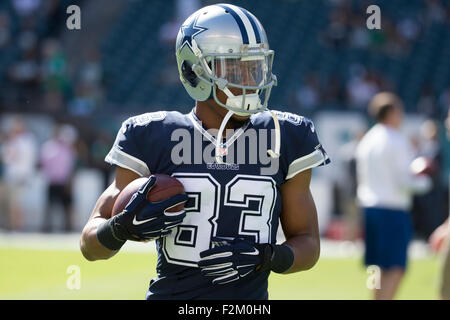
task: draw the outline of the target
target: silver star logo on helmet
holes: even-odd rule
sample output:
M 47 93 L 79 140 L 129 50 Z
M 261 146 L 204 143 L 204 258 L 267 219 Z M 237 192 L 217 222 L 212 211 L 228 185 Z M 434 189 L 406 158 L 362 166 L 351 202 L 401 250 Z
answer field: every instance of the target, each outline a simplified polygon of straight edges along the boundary
M 205 31 L 209 29 L 202 27 L 196 25 L 198 19 L 198 15 L 194 20 L 193 18 L 190 24 L 181 26 L 181 29 L 183 36 L 181 47 L 182 47 L 187 44 L 192 48 L 192 41 L 194 37 L 200 33 Z

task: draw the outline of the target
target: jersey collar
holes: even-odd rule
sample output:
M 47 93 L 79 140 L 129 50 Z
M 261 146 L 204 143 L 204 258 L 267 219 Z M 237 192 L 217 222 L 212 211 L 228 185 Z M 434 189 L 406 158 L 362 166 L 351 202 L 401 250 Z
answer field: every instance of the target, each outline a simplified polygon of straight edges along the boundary
M 188 117 L 196 130 L 197 130 L 205 137 L 211 142 L 216 145 L 216 138 L 212 135 L 203 127 L 202 123 L 195 114 L 193 108 L 188 115 Z M 229 147 L 233 142 L 237 140 L 239 136 L 243 134 L 246 129 L 247 129 L 251 122 L 250 119 L 248 122 L 238 129 L 234 131 L 233 135 L 230 135 L 232 136 L 226 138 L 226 142 L 223 144 L 227 147 Z

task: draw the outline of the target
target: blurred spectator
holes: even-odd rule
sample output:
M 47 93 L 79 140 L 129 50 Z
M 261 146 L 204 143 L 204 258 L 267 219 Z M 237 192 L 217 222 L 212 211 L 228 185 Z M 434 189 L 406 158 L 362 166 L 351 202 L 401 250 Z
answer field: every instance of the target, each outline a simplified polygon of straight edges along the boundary
M 100 54 L 96 51 L 90 51 L 80 68 L 76 76 L 76 81 L 74 92 L 74 96 L 68 105 L 69 112 L 73 115 L 88 115 L 94 112 L 99 107 L 102 102 L 104 97 L 103 88 L 103 70 L 101 64 Z
M 15 84 L 15 88 L 14 93 L 10 93 L 10 95 L 14 94 L 14 99 L 20 104 L 21 108 L 26 109 L 26 103 L 31 101 L 36 102 L 35 98 L 37 95 L 40 81 L 39 74 L 39 64 L 36 57 L 35 52 L 31 51 L 23 55 L 22 59 L 12 66 L 9 71 L 9 79 Z
M 17 44 L 20 54 L 21 59 L 17 61 L 17 63 L 12 66 L 9 71 L 11 80 L 15 82 L 20 83 L 32 80 L 38 80 L 39 76 L 39 70 L 37 56 L 37 51 L 38 39 L 36 34 L 33 30 L 27 29 L 23 29 L 19 34 L 17 40 Z
M 437 123 L 433 120 L 426 120 L 419 129 L 420 134 L 422 138 L 419 147 L 419 156 L 425 156 L 429 158 L 440 158 L 440 149 L 441 147 L 438 138 L 439 129 Z
M 26 29 L 26 28 L 22 30 L 21 31 L 18 38 L 18 47 L 21 51 L 22 52 L 26 53 L 30 51 L 35 51 L 37 47 L 38 43 L 38 37 L 35 31 L 31 29 Z
M 351 20 L 351 29 L 349 33 L 349 42 L 350 46 L 356 48 L 360 49 L 364 49 L 368 47 L 370 42 L 369 30 L 367 29 L 364 17 L 363 15 L 359 15 L 355 18 Z
M 77 138 L 77 132 L 75 128 L 69 125 L 59 125 L 55 131 L 54 137 L 43 144 L 40 157 L 41 169 L 48 183 L 48 204 L 43 223 L 42 232 L 48 232 L 52 231 L 52 215 L 55 204 L 61 204 L 65 218 L 64 231 L 73 231 L 72 212 L 72 201 L 71 190 L 76 158 L 76 154 L 74 148 L 74 144 Z
M 10 24 L 10 20 L 9 16 L 6 11 L 0 11 L 0 49 L 4 47 L 9 44 L 11 37 Z
M 410 51 L 411 47 L 409 42 L 407 38 L 403 37 L 401 33 L 399 33 L 398 24 L 396 25 L 394 21 L 388 18 L 383 18 L 383 27 L 382 32 L 384 33 L 386 42 L 382 44 L 381 50 L 387 55 L 391 57 L 396 58 L 408 55 Z
M 372 50 L 376 51 L 380 51 L 384 47 L 388 40 L 388 36 L 385 30 L 387 30 L 382 28 L 381 30 L 376 29 L 372 30 L 370 30 L 369 35 L 369 46 Z
M 105 131 L 99 131 L 91 144 L 89 152 L 91 157 L 90 161 L 93 168 L 97 168 L 102 173 L 104 190 L 110 185 L 111 166 L 107 163 L 104 160 L 110 149 L 113 141 L 113 137 L 109 133 Z
M 8 73 L 9 79 L 14 85 L 13 89 L 8 94 L 24 110 L 28 109 L 28 105 L 30 102 L 39 103 L 38 99 L 40 80 L 40 67 L 37 54 L 37 38 L 34 32 L 28 30 L 20 33 L 18 41 L 19 42 L 20 56 L 19 60 L 9 68 Z
M 349 240 L 353 240 L 357 239 L 361 236 L 360 219 L 358 204 L 356 200 L 357 190 L 356 161 L 356 150 L 359 143 L 364 135 L 365 131 L 360 131 L 351 136 L 349 141 L 341 146 L 338 153 L 340 158 L 343 163 L 343 168 L 345 171 L 344 176 L 347 178 L 337 182 L 337 184 L 340 202 L 340 206 L 339 210 L 343 216 L 342 218 L 346 225 L 347 234 L 345 235 L 345 239 Z
M 101 63 L 101 56 L 99 52 L 95 50 L 90 50 L 87 54 L 86 58 L 85 58 L 77 76 L 77 81 L 92 88 L 94 90 L 98 90 L 102 83 L 103 79 L 103 71 Z
M 297 104 L 299 105 L 301 114 L 306 116 L 310 116 L 314 110 L 320 103 L 320 94 L 319 79 L 316 73 L 309 73 L 304 79 L 302 84 L 299 89 L 297 93 Z
M 16 116 L 11 121 L 0 153 L 3 169 L 3 179 L 5 184 L 7 205 L 7 217 L 8 223 L 6 227 L 9 230 L 21 230 L 23 227 L 23 215 L 24 209 L 23 205 L 27 197 L 26 192 L 31 180 L 35 173 L 38 155 L 37 144 L 33 135 L 28 131 L 22 117 Z
M 346 46 L 348 42 L 349 35 L 350 29 L 348 24 L 350 20 L 349 17 L 349 13 L 347 7 L 340 6 L 333 9 L 329 16 L 329 22 L 326 29 L 324 31 L 323 38 L 324 42 L 336 50 L 340 49 Z
M 61 26 L 66 24 L 67 14 L 66 10 L 70 3 L 62 0 L 45 0 L 39 10 L 41 21 L 45 21 L 46 33 L 46 37 L 58 37 Z M 72 4 L 76 4 L 74 0 Z
M 46 39 L 42 46 L 42 84 L 44 91 L 45 106 L 47 111 L 56 112 L 60 112 L 64 111 L 64 98 L 68 95 L 69 85 L 66 62 L 66 58 L 57 39 Z
M 380 89 L 376 81 L 376 79 L 373 73 L 363 70 L 361 74 L 356 74 L 351 78 L 349 80 L 347 84 L 347 92 L 349 104 L 356 109 L 360 109 L 365 107 L 372 98 Z
M 381 92 L 374 96 L 369 105 L 368 112 L 373 116 L 377 123 L 364 135 L 357 147 L 356 154 L 357 176 L 357 197 L 364 216 L 365 251 L 364 261 L 366 266 L 373 265 L 379 266 L 381 270 L 380 288 L 374 290 L 374 298 L 383 300 L 388 299 L 393 299 L 407 267 L 407 255 L 408 247 L 412 234 L 412 226 L 410 214 L 413 193 L 420 193 L 427 192 L 431 186 L 431 179 L 426 176 L 415 176 L 408 169 L 414 157 L 413 150 L 407 139 L 399 131 L 403 118 L 403 102 L 395 95 L 388 92 Z
M 89 167 L 91 166 L 90 155 L 90 151 L 88 145 L 88 141 L 92 140 L 85 137 L 81 134 L 84 130 L 80 130 L 80 137 L 76 141 L 74 145 L 74 148 L 77 155 L 75 167 L 78 168 Z
M 419 100 L 417 104 L 417 112 L 431 118 L 435 118 L 438 114 L 437 109 L 437 105 L 436 96 L 434 92 L 432 87 L 429 85 L 425 85 L 422 89 L 421 94 Z
M 43 0 L 12 0 L 12 7 L 17 17 L 17 21 L 20 28 L 25 29 L 35 29 L 35 30 L 39 28 L 39 20 L 41 17 L 42 4 Z
M 15 10 L 18 15 L 22 17 L 27 17 L 33 14 L 38 10 L 41 5 L 41 0 L 13 0 L 12 3 Z
M 397 23 L 396 28 L 396 32 L 404 39 L 408 41 L 415 41 L 419 36 L 421 31 L 421 27 L 419 23 L 413 17 L 409 16 L 403 18 Z
M 436 123 L 432 120 L 426 120 L 420 128 L 421 139 L 419 139 L 418 147 L 418 156 L 422 156 L 428 158 L 434 163 L 435 167 L 430 176 L 433 181 L 433 186 L 428 192 L 414 197 L 413 202 L 412 214 L 415 227 L 418 236 L 424 239 L 428 238 L 433 230 L 445 220 L 444 197 L 445 190 L 441 180 L 442 154 L 441 146 L 439 142 L 439 130 Z
M 443 91 L 439 97 L 439 113 L 442 115 L 446 116 L 446 113 L 448 109 L 450 106 L 450 86 Z
M 345 101 L 345 91 L 343 87 L 341 78 L 336 74 L 332 74 L 325 84 L 324 92 L 321 97 L 321 102 L 327 105 L 337 105 Z
M 74 90 L 74 94 L 73 98 L 69 101 L 68 105 L 68 109 L 69 113 L 75 116 L 86 116 L 91 114 L 95 109 L 95 102 L 89 94 L 90 93 L 89 89 L 85 86 L 81 84 L 77 84 Z
M 427 24 L 438 23 L 443 23 L 446 17 L 445 10 L 441 1 L 442 0 L 425 0 L 425 3 L 426 7 L 423 14 L 424 22 Z

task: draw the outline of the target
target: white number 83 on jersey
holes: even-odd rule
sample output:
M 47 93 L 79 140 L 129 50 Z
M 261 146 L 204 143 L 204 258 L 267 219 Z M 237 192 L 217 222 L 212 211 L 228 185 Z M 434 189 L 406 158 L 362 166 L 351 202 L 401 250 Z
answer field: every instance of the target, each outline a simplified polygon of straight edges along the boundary
M 255 236 L 257 243 L 271 243 L 272 225 L 272 219 L 277 193 L 275 181 L 270 177 L 266 177 L 247 175 L 237 175 L 225 186 L 224 199 L 221 199 L 221 186 L 210 174 L 200 173 L 176 173 L 172 175 L 182 182 L 190 198 L 190 206 L 185 208 L 187 214 L 182 224 L 168 236 L 163 238 L 162 250 L 167 262 L 175 264 L 196 267 L 200 257 L 200 252 L 210 249 L 211 238 L 217 236 L 217 222 L 220 214 L 227 214 L 220 211 L 221 205 L 225 212 L 227 207 L 236 207 L 241 209 L 238 233 L 242 236 Z M 256 201 L 258 205 L 256 210 L 249 208 L 249 201 Z

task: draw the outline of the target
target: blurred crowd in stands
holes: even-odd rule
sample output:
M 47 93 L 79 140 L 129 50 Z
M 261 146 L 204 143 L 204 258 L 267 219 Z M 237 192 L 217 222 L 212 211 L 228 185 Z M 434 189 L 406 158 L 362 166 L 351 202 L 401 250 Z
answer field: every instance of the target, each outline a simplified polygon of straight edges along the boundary
M 87 114 L 93 111 L 96 105 L 100 103 L 102 74 L 100 56 L 95 52 L 85 58 L 85 64 L 78 70 L 72 70 L 68 62 L 68 53 L 64 51 L 61 34 L 64 30 L 68 1 L 51 0 L 47 1 L 37 0 L 11 0 L 10 6 L 0 11 L 0 47 L 15 58 L 5 68 L 4 72 L 1 76 L 3 89 L 1 95 L 2 108 L 27 112 L 45 112 L 53 114 Z
M 373 2 L 361 1 L 331 0 L 334 6 L 328 17 L 327 26 L 321 32 L 318 41 L 324 49 L 334 51 L 353 49 L 362 51 L 369 55 L 374 53 L 398 60 L 408 57 L 426 35 L 424 31 L 434 24 L 441 25 L 450 30 L 450 3 L 439 0 L 423 0 L 424 9 L 412 9 L 405 6 L 405 14 L 399 14 L 396 20 L 391 16 L 391 12 L 381 9 L 381 29 L 369 30 L 366 25 L 367 14 L 365 9 Z M 324 105 L 338 105 L 342 108 L 352 110 L 364 110 L 370 100 L 377 92 L 389 90 L 396 92 L 402 84 L 391 79 L 389 70 L 381 68 L 372 68 L 362 65 L 356 61 L 349 64 L 347 77 L 343 78 L 336 74 L 332 75 L 326 79 L 321 79 L 321 75 L 317 72 L 313 71 L 301 76 L 297 91 L 293 95 L 292 104 L 310 114 L 314 113 Z M 438 93 L 427 81 L 421 86 L 419 98 L 414 106 L 408 106 L 408 111 L 422 114 L 432 118 L 440 118 L 445 117 L 450 101 L 450 84 L 447 77 L 447 87 Z M 406 79 L 399 79 L 400 83 Z
M 0 128 L 0 173 L 3 202 L 9 201 L 7 221 L 0 221 L 0 228 L 19 230 L 21 225 L 20 200 L 14 197 L 26 177 L 40 170 L 44 173 L 49 184 L 49 203 L 60 202 L 64 207 L 68 218 L 63 230 L 73 230 L 70 220 L 71 204 L 70 190 L 74 173 L 77 169 L 87 167 L 100 169 L 104 177 L 104 184 L 108 185 L 111 169 L 103 160 L 113 142 L 116 131 L 124 118 L 118 118 L 117 122 L 105 127 L 98 126 L 99 119 L 117 111 L 108 109 L 108 87 L 106 83 L 110 70 L 105 69 L 100 39 L 97 47 L 81 57 L 82 63 L 75 66 L 69 62 L 78 52 L 67 52 L 64 44 L 66 9 L 72 1 L 62 0 L 9 0 L 0 2 L 0 114 L 14 114 L 14 120 Z M 400 60 L 409 55 L 423 35 L 426 28 L 434 22 L 450 27 L 450 1 L 424 0 L 425 10 L 407 12 L 398 19 L 391 17 L 387 12 L 382 12 L 382 29 L 369 31 L 366 26 L 366 9 L 370 1 L 326 0 L 327 5 L 331 7 L 327 21 L 317 40 L 322 50 L 337 51 L 350 48 L 388 56 Z M 397 92 L 400 84 L 382 69 L 373 68 L 357 63 L 351 63 L 345 66 L 347 73 L 345 78 L 340 73 L 330 74 L 324 78 L 320 72 L 310 71 L 298 75 L 298 82 L 283 102 L 291 111 L 313 117 L 318 112 L 324 110 L 323 106 L 338 105 L 340 109 L 364 112 L 368 102 L 377 92 L 388 90 Z M 450 82 L 447 78 L 445 89 L 438 91 L 432 86 L 424 84 L 415 105 L 408 108 L 408 112 L 416 112 L 430 118 L 419 131 L 428 143 L 417 145 L 417 153 L 435 158 L 438 164 L 445 166 L 440 138 L 444 131 L 443 120 L 447 115 L 450 104 Z M 186 1 L 175 1 L 176 12 L 170 19 L 160 25 L 157 38 L 154 42 L 165 57 L 166 64 L 160 65 L 158 75 L 161 85 L 183 91 L 178 76 L 173 51 L 176 35 L 183 20 L 192 12 L 203 5 L 215 2 L 198 0 Z M 416 223 L 425 227 L 420 230 L 424 238 L 440 223 L 448 201 L 448 178 L 446 186 L 442 174 L 437 177 L 436 194 L 424 199 L 417 199 L 416 210 Z M 27 127 L 21 116 L 39 114 L 51 117 L 54 122 L 53 136 L 45 141 L 38 141 Z M 338 190 L 335 212 L 348 210 L 344 202 L 346 198 L 354 199 L 354 186 L 349 181 L 347 190 Z M 418 212 L 431 205 L 436 206 L 442 204 L 443 208 L 430 221 Z M 47 218 L 42 224 L 42 231 L 51 231 Z M 344 147 L 351 151 L 357 141 L 357 137 Z M 267 21 L 262 21 L 266 29 L 271 28 Z M 88 1 L 74 1 L 81 6 Z M 147 111 L 144 104 L 139 112 Z M 238 5 L 243 5 L 238 1 L 229 1 Z M 130 1 L 130 5 L 140 1 Z M 275 64 L 283 63 L 276 60 Z

